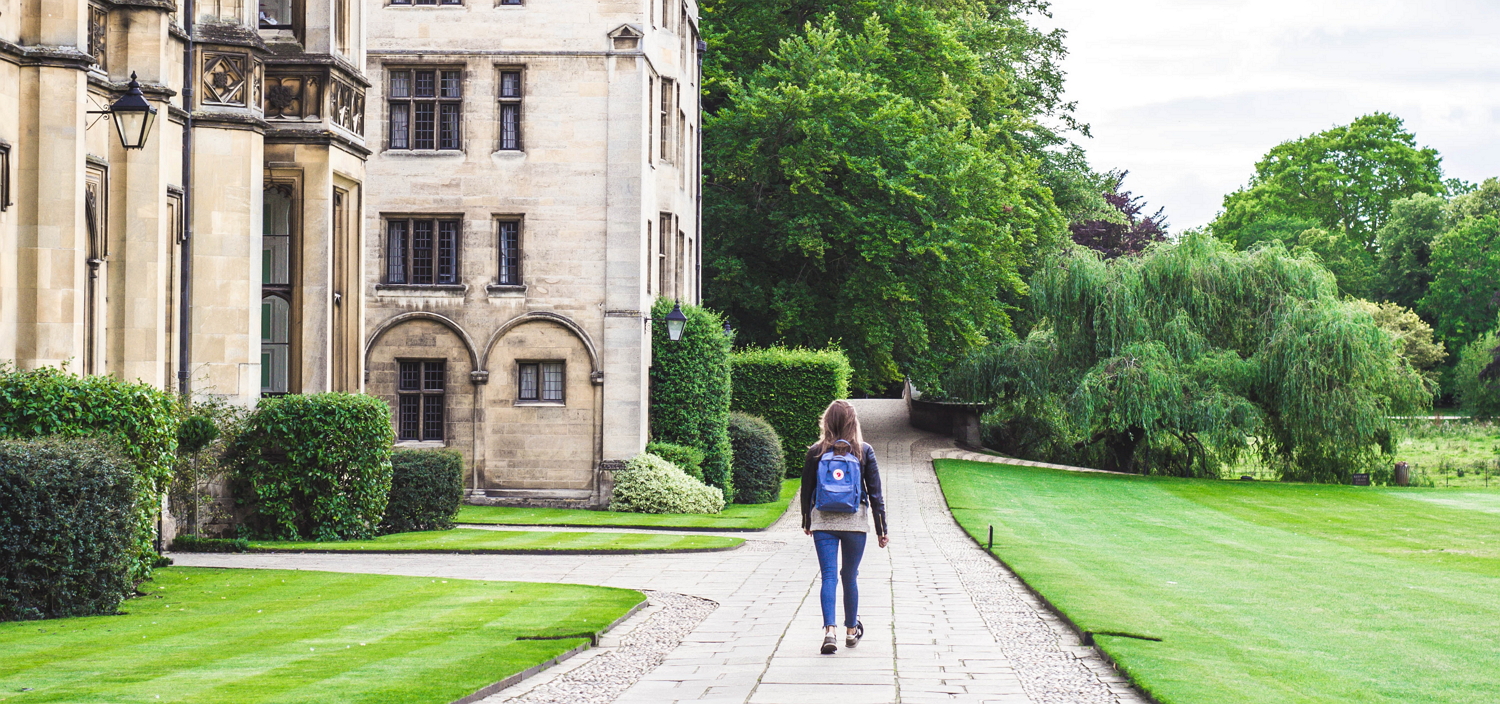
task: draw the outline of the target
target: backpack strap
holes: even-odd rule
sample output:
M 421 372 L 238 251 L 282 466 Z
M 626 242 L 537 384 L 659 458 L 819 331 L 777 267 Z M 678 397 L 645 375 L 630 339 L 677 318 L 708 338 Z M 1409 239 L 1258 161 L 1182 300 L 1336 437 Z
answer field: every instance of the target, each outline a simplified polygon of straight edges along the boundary
M 840 439 L 836 439 L 830 449 L 836 454 L 849 455 L 853 455 L 853 446 L 848 440 Z

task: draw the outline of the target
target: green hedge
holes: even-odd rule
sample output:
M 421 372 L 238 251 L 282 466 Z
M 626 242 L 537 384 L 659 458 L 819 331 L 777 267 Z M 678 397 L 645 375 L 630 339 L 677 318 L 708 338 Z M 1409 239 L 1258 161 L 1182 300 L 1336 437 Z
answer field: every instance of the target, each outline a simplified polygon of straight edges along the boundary
M 392 475 L 389 499 L 379 530 L 383 534 L 417 531 L 446 530 L 451 529 L 464 495 L 462 453 L 450 450 L 396 450 L 391 457 Z
M 731 465 L 732 453 L 727 432 L 731 388 L 729 367 L 730 339 L 723 329 L 723 319 L 715 312 L 696 306 L 683 306 L 687 318 L 681 340 L 674 342 L 669 339 L 665 318 L 672 308 L 672 300 L 657 299 L 652 311 L 653 327 L 650 421 L 654 440 L 695 447 L 704 452 L 703 481 L 723 490 L 725 499 L 732 501 L 734 496 Z
M 227 459 L 237 483 L 236 500 L 253 508 L 247 524 L 251 538 L 275 540 L 348 540 L 373 538 L 387 504 L 391 486 L 391 452 L 394 439 L 388 403 L 364 394 L 322 393 L 263 399 L 229 446 Z
M 171 551 L 176 552 L 213 553 L 243 553 L 248 551 L 249 547 L 248 541 L 242 538 L 229 539 L 215 538 L 206 538 L 189 535 L 182 535 L 175 538 L 171 545 Z
M 725 501 L 719 488 L 706 485 L 692 478 L 676 466 L 653 454 L 641 453 L 627 462 L 625 467 L 614 474 L 614 486 L 609 507 L 610 511 L 658 514 L 714 514 L 723 511 Z
M 30 441 L 0 440 L 0 551 L 0 621 L 26 620 L 116 613 L 119 604 L 134 591 L 133 574 L 137 569 L 138 516 L 134 505 L 142 479 L 131 462 L 106 442 L 56 438 Z
M 705 453 L 695 447 L 657 441 L 648 443 L 645 452 L 655 455 L 677 466 L 690 476 L 700 481 L 704 480 L 702 466 L 705 459 Z
M 736 490 L 736 503 L 749 504 L 768 503 L 779 499 L 781 484 L 785 471 L 781 439 L 769 423 L 758 417 L 733 411 L 730 416 L 729 434 L 733 452 L 733 473 Z
M 52 367 L 18 372 L 0 363 L 0 438 L 93 437 L 108 439 L 111 446 L 122 452 L 135 468 L 139 481 L 134 484 L 136 494 L 127 503 L 133 507 L 135 519 L 134 541 L 125 551 L 132 563 L 130 578 L 137 582 L 148 579 L 157 556 L 154 545 L 161 495 L 171 479 L 175 457 L 179 407 L 175 396 L 145 384 L 125 382 L 106 376 L 77 376 Z
M 838 350 L 814 350 L 773 347 L 736 352 L 730 359 L 733 382 L 733 410 L 765 418 L 781 437 L 787 471 L 799 473 L 807 448 L 819 439 L 819 418 L 830 402 L 847 397 L 852 368 L 845 354 Z

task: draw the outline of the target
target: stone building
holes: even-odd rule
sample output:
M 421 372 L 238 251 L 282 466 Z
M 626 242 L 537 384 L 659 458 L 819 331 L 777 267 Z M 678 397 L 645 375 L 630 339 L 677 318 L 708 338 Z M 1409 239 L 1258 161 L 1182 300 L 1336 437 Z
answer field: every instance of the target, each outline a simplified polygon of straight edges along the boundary
M 109 375 L 251 403 L 266 393 L 361 389 L 363 188 L 365 178 L 363 9 L 356 0 L 137 0 L 0 0 L 0 357 L 23 368 L 67 364 L 75 371 Z M 104 109 L 126 93 L 132 74 L 157 115 L 142 148 L 127 148 Z
M 677 0 L 366 0 L 369 162 L 365 206 L 366 391 L 391 401 L 401 446 L 454 448 L 465 455 L 471 501 L 575 505 L 601 501 L 600 462 L 627 458 L 642 450 L 648 436 L 650 337 L 646 315 L 657 296 L 694 304 L 699 300 L 698 159 L 699 41 L 696 6 Z

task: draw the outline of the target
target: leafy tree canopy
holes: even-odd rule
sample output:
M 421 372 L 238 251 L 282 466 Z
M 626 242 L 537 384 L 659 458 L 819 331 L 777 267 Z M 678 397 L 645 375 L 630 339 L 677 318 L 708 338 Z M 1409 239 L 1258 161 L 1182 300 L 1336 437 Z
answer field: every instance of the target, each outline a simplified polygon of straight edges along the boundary
M 1430 370 L 1447 359 L 1448 353 L 1443 343 L 1434 339 L 1433 329 L 1412 310 L 1391 302 L 1386 302 L 1378 304 L 1363 300 L 1354 302 L 1356 306 L 1372 316 L 1376 324 L 1392 336 L 1399 344 L 1398 349 L 1412 367 L 1423 371 Z M 1429 381 L 1436 381 L 1435 377 L 1429 376 Z
M 1421 377 L 1402 356 L 1395 338 L 1380 328 L 1368 310 L 1337 297 L 1332 276 L 1312 259 L 1292 255 L 1275 243 L 1243 253 L 1204 233 L 1188 233 L 1180 241 L 1149 249 L 1141 256 L 1108 260 L 1080 247 L 1059 256 L 1039 269 L 1031 283 L 1036 315 L 1045 322 L 1023 340 L 1004 340 L 975 353 L 946 376 L 944 387 L 954 399 L 992 405 L 992 442 L 1016 454 L 1126 471 L 1213 477 L 1243 453 L 1253 450 L 1290 480 L 1340 481 L 1387 458 L 1394 446 L 1392 415 L 1414 411 L 1431 400 Z
M 1113 219 L 1093 219 L 1071 222 L 1070 227 L 1072 240 L 1076 243 L 1099 252 L 1107 259 L 1141 253 L 1149 245 L 1167 240 L 1167 224 L 1162 207 L 1154 215 L 1142 215 L 1146 208 L 1142 198 L 1120 189 L 1128 172 L 1112 174 L 1112 182 L 1102 196 L 1115 212 Z
M 1433 277 L 1430 270 L 1431 242 L 1445 228 L 1447 203 L 1442 197 L 1426 194 L 1419 194 L 1393 202 L 1390 214 L 1377 234 L 1378 252 L 1376 256 L 1378 269 L 1377 297 L 1390 301 L 1407 308 L 1414 308 L 1426 293 Z
M 846 31 L 836 17 L 827 16 L 801 34 L 789 34 L 754 73 L 725 85 L 726 99 L 704 127 L 708 183 L 705 195 L 707 287 L 710 303 L 737 321 L 742 342 L 823 348 L 833 342 L 846 350 L 855 369 L 853 387 L 873 390 L 905 375 L 931 381 L 965 351 L 1009 332 L 1008 302 L 1024 296 L 1023 268 L 1034 251 L 1055 247 L 1064 230 L 1064 218 L 1040 176 L 1040 161 L 1023 135 L 1040 129 L 1026 105 L 1043 100 L 1005 57 L 1004 26 L 976 4 L 882 3 L 880 17 L 867 17 L 857 31 Z
M 1273 147 L 1257 165 L 1249 185 L 1225 197 L 1224 210 L 1212 227 L 1218 237 L 1237 242 L 1245 238 L 1240 231 L 1263 219 L 1281 217 L 1311 221 L 1324 229 L 1341 233 L 1350 240 L 1372 250 L 1395 200 L 1419 194 L 1436 195 L 1446 193 L 1439 154 L 1431 148 L 1418 147 L 1414 136 L 1405 130 L 1402 119 L 1383 112 L 1359 117 L 1355 122 Z
M 1464 348 L 1454 372 L 1458 382 L 1455 386 L 1455 395 L 1461 407 L 1477 419 L 1492 419 L 1500 417 L 1500 330 L 1479 336 Z
M 1431 259 L 1432 282 L 1418 308 L 1435 320 L 1437 332 L 1457 350 L 1493 327 L 1500 304 L 1500 217 L 1489 215 L 1465 218 L 1433 240 Z

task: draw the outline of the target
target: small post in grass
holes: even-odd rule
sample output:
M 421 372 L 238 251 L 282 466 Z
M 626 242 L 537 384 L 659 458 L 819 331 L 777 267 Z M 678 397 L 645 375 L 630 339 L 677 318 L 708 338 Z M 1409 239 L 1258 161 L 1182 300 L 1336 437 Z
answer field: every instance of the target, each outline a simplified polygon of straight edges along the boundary
M 989 525 L 988 538 L 987 551 L 993 554 L 993 538 L 994 534 L 993 525 Z

